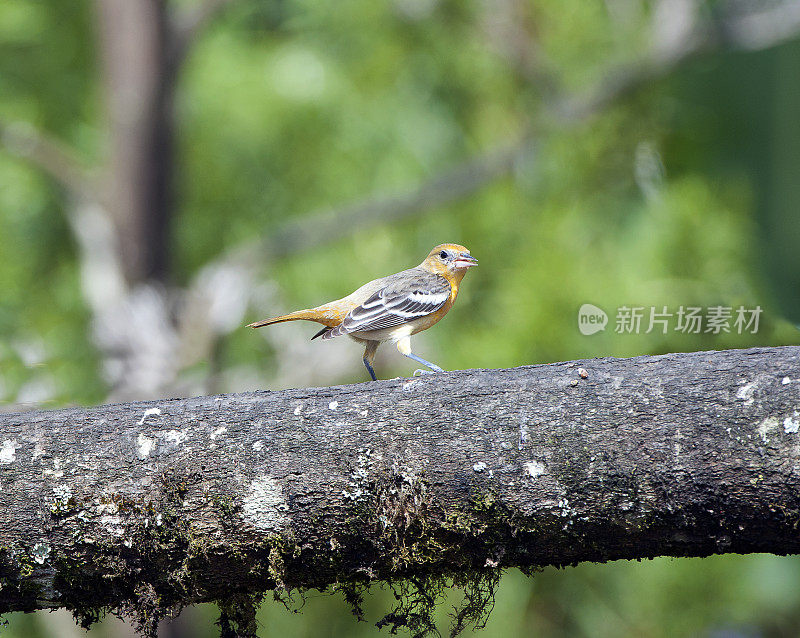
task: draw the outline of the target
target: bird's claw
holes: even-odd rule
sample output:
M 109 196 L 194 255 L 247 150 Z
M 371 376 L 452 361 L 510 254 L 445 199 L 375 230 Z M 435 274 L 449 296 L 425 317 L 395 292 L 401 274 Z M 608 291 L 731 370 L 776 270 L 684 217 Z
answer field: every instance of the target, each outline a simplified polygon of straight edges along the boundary
M 418 376 L 425 375 L 434 374 L 445 371 L 437 366 L 433 369 L 429 370 L 425 369 L 418 369 L 414 371 L 413 376 Z

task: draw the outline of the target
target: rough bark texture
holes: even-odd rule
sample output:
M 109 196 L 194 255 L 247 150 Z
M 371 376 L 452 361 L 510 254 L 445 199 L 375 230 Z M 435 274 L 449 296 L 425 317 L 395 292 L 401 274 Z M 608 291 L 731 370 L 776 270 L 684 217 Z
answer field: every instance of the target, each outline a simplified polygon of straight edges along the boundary
M 0 415 L 0 611 L 66 606 L 88 622 L 102 607 L 134 611 L 147 629 L 165 612 L 201 600 L 231 601 L 274 588 L 311 587 L 508 566 L 532 566 L 657 556 L 699 556 L 727 552 L 800 552 L 800 346 L 557 363 L 504 370 L 473 370 L 336 387 L 208 397 Z

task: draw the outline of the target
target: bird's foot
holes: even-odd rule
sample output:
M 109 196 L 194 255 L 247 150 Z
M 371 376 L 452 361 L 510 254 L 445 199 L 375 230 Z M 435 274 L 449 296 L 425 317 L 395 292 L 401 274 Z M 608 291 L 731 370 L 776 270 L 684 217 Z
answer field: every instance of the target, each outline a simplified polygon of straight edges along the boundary
M 425 365 L 428 369 L 418 369 L 414 371 L 414 376 L 425 374 L 430 374 L 436 372 L 445 372 L 442 368 L 435 364 L 425 360 L 418 356 L 414 354 L 409 352 L 405 354 L 401 349 L 401 354 L 410 358 L 421 364 Z
M 436 368 L 432 370 L 420 369 L 416 369 L 413 374 L 413 376 L 418 376 L 434 374 L 439 372 L 443 372 L 445 371 L 437 366 Z

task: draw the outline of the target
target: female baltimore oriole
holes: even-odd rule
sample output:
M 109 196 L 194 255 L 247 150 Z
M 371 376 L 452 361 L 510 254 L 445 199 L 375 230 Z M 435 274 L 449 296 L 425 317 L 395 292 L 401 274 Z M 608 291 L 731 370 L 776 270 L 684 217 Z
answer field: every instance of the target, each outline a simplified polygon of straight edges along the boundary
M 465 247 L 455 244 L 442 244 L 435 247 L 419 266 L 369 282 L 345 297 L 314 308 L 301 310 L 284 315 L 252 323 L 248 327 L 256 328 L 286 321 L 307 320 L 326 326 L 311 338 L 329 339 L 342 335 L 347 335 L 365 345 L 363 361 L 372 379 L 377 380 L 372 364 L 379 344 L 384 341 L 394 342 L 399 352 L 436 372 L 443 372 L 442 368 L 421 358 L 411 352 L 410 336 L 434 325 L 446 315 L 455 301 L 462 278 L 470 267 L 477 265 L 477 261 Z M 416 370 L 414 374 L 430 372 L 427 370 Z

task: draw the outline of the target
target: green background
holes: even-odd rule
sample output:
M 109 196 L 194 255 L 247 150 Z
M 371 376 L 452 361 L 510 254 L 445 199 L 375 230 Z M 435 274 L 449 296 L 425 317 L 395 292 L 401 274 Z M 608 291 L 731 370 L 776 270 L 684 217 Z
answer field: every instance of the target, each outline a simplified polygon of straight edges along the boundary
M 800 46 L 796 40 L 762 51 L 703 54 L 577 125 L 567 126 L 554 115 L 545 77 L 525 71 L 503 29 L 510 28 L 501 3 L 446 0 L 238 1 L 214 21 L 191 50 L 177 89 L 176 204 L 170 280 L 184 287 L 204 264 L 244 242 L 269 236 L 292 218 L 407 190 L 473 157 L 513 144 L 529 131 L 535 143 L 508 174 L 448 205 L 431 207 L 400 221 L 344 229 L 340 239 L 266 263 L 258 276 L 275 307 L 251 306 L 246 320 L 318 304 L 349 293 L 362 282 L 417 264 L 438 242 L 464 243 L 481 262 L 465 279 L 457 305 L 442 324 L 415 339 L 415 352 L 447 369 L 504 367 L 571 359 L 798 343 L 800 314 Z M 501 581 L 496 607 L 482 636 L 800 636 L 800 563 L 795 558 L 722 556 L 705 559 L 669 559 L 547 570 L 529 580 L 512 569 Z M 90 330 L 91 315 L 81 293 L 78 252 L 64 214 L 70 197 L 32 164 L 0 146 L 0 409 L 31 403 L 47 407 L 101 403 L 110 393 Z M 72 146 L 88 165 L 101 165 L 108 137 L 95 36 L 94 4 L 83 0 L 4 0 L 0 5 L 0 121 L 28 123 Z M 642 1 L 564 0 L 516 4 L 524 51 L 570 94 L 581 94 L 613 69 L 635 63 L 646 54 L 654 6 Z M 225 336 L 217 348 L 217 391 L 282 388 L 304 382 L 326 384 L 365 381 L 359 347 L 320 343 L 293 362 L 296 376 L 280 376 L 279 352 L 265 335 L 242 329 Z M 762 307 L 759 332 L 684 334 L 675 330 L 620 334 L 614 331 L 617 307 L 649 307 Z M 372 623 L 356 623 L 340 597 L 311 594 L 298 615 L 268 601 L 260 612 L 261 636 L 377 636 Z M 72 630 L 68 614 L 9 614 L 8 636 L 67 636 Z M 164 635 L 214 635 L 214 610 L 207 605 L 191 610 Z M 588 337 L 578 331 L 577 310 L 591 302 L 609 314 L 607 330 Z M 377 360 L 378 377 L 409 375 L 415 366 L 387 346 Z M 273 339 L 305 341 L 317 330 L 307 325 L 272 327 Z M 391 606 L 391 594 L 377 588 L 368 605 L 368 619 L 375 620 Z M 113 618 L 91 630 L 97 636 L 126 635 Z M 317 371 L 313 353 L 338 362 L 333 372 Z M 210 365 L 202 361 L 186 374 L 211 375 Z

